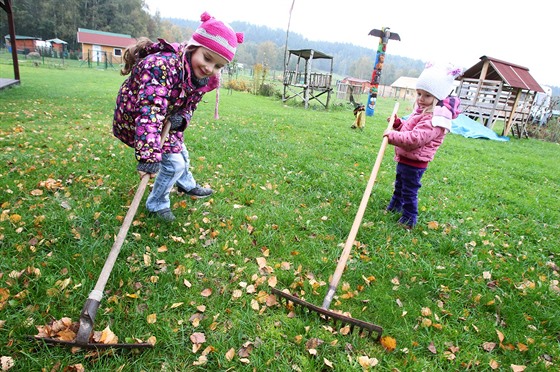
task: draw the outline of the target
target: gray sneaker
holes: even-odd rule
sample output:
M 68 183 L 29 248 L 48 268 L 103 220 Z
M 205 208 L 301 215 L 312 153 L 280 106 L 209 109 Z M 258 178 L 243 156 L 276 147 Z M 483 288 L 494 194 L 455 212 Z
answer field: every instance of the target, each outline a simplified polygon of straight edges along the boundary
M 203 187 L 198 184 L 192 189 L 188 191 L 181 187 L 182 186 L 177 186 L 178 190 L 178 192 L 183 193 L 186 195 L 196 198 L 196 199 L 205 198 L 213 194 L 213 190 L 212 189 Z
M 164 209 L 153 212 L 150 212 L 150 214 L 157 215 L 157 217 L 165 221 L 170 222 L 175 220 L 175 217 L 169 207 Z

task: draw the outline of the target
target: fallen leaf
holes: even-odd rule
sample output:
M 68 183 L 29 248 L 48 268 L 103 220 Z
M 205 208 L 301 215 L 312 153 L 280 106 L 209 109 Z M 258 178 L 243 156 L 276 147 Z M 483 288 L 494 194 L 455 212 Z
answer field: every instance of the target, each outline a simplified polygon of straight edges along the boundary
M 153 314 L 149 314 L 147 317 L 147 321 L 149 324 L 153 324 L 156 323 L 157 319 L 157 316 L 154 312 Z
M 528 347 L 524 344 L 522 343 L 518 343 L 517 346 L 519 350 L 519 351 L 523 352 L 528 351 Z
M 209 297 L 212 293 L 212 289 L 208 288 L 207 288 L 205 289 L 201 292 L 201 295 L 204 297 Z
M 428 349 L 431 353 L 436 354 L 437 354 L 437 351 L 435 346 L 433 342 L 430 342 L 430 346 L 429 344 Z
M 268 278 L 268 285 L 273 288 L 276 287 L 277 283 L 277 278 L 276 276 L 272 276 Z
M 201 355 L 198 359 L 197 361 L 193 362 L 193 365 L 198 366 L 205 365 L 207 362 L 208 361 L 206 355 Z
M 318 338 L 310 338 L 306 343 L 306 349 L 315 349 L 323 343 L 324 343 L 324 341 Z
M 2 371 L 6 371 L 13 367 L 14 365 L 14 361 L 12 357 L 6 356 L 1 356 L 0 359 L 0 363 L 2 370 Z
M 370 358 L 367 356 L 359 356 L 358 359 L 360 366 L 366 369 L 370 367 L 373 367 L 377 365 L 378 364 L 378 360 L 375 358 Z
M 241 358 L 245 358 L 249 357 L 254 347 L 253 343 L 249 341 L 248 341 L 239 349 L 238 354 Z
M 235 352 L 234 348 L 230 348 L 226 353 L 225 356 L 228 361 L 230 361 L 234 358 L 235 354 Z
M 482 346 L 483 350 L 490 352 L 494 350 L 497 344 L 493 342 L 484 342 Z
M 64 370 L 66 372 L 85 372 L 85 369 L 83 365 L 79 363 L 78 364 L 72 365 L 67 366 Z
M 430 221 L 428 224 L 428 228 L 430 229 L 434 229 L 434 230 L 438 229 L 439 225 L 440 224 L 436 221 Z
M 101 335 L 99 339 L 99 342 L 105 344 L 114 344 L 118 343 L 118 338 L 110 329 L 108 325 L 101 333 Z
M 204 333 L 198 332 L 194 332 L 190 337 L 191 342 L 194 344 L 201 344 L 205 342 L 206 342 L 205 335 Z
M 396 339 L 393 338 L 389 336 L 383 336 L 381 339 L 381 344 L 386 350 L 391 352 L 395 350 L 396 348 Z
M 260 257 L 256 258 L 257 263 L 259 268 L 262 268 L 266 266 L 266 259 L 263 257 Z
M 323 358 L 324 364 L 331 368 L 333 368 L 333 364 L 332 362 L 325 358 Z
M 496 330 L 496 332 L 498 336 L 500 343 L 502 343 L 504 339 L 504 337 L 503 333 L 498 330 Z

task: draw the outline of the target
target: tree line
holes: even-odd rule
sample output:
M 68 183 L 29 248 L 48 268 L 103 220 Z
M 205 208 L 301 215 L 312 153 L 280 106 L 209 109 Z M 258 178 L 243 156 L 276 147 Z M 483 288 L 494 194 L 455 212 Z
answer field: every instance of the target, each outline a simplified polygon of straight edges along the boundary
M 58 38 L 67 42 L 69 50 L 78 50 L 77 33 L 78 28 L 130 35 L 135 38 L 146 36 L 153 40 L 159 37 L 172 41 L 186 41 L 199 24 L 198 20 L 172 19 L 162 19 L 159 13 L 151 14 L 144 0 L 12 0 L 16 35 L 37 37 L 43 40 Z M 255 25 L 244 22 L 232 22 L 232 27 L 237 31 L 245 33 L 245 42 L 239 46 L 235 61 L 250 66 L 261 64 L 272 70 L 279 71 L 284 70 L 286 34 L 285 30 Z M 360 47 L 347 43 L 336 43 L 324 41 L 312 41 L 299 34 L 290 33 L 288 39 L 288 49 L 314 49 L 333 57 L 333 74 L 369 80 L 373 71 L 377 41 L 372 49 Z M 394 55 L 387 53 L 382 73 L 381 84 L 390 84 L 401 76 L 417 77 L 425 66 L 422 61 Z M 318 60 L 313 63 L 314 68 L 326 71 L 330 71 L 330 60 Z M 9 33 L 5 11 L 0 13 L 3 18 L 0 27 L 3 36 Z

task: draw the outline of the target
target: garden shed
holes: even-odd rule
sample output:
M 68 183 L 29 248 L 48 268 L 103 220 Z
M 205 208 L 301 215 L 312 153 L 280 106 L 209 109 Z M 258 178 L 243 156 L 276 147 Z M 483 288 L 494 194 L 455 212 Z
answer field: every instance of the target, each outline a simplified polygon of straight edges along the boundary
M 393 88 L 395 98 L 403 99 L 416 98 L 416 84 L 417 78 L 402 76 L 395 81 L 391 84 L 392 90 Z
M 463 114 L 481 123 L 488 128 L 492 128 L 497 120 L 503 120 L 504 124 L 502 135 L 507 136 L 512 130 L 518 137 L 527 136 L 526 127 L 536 93 L 543 92 L 543 89 L 530 74 L 528 68 L 486 56 L 481 56 L 479 62 L 466 70 L 461 78 L 458 93 L 462 104 Z
M 82 60 L 87 61 L 89 66 L 93 61 L 97 64 L 102 63 L 106 65 L 118 64 L 122 63 L 122 59 L 125 49 L 138 41 L 129 35 L 106 32 L 79 28 L 77 35 L 77 42 L 81 44 L 82 52 Z
M 13 67 L 13 78 L 0 77 L 0 89 L 20 84 L 20 79 L 19 66 L 17 54 L 17 50 L 15 48 L 11 48 L 12 59 Z M 9 36 L 11 40 L 16 40 L 14 21 L 11 0 L 0 0 L 0 7 L 4 10 L 7 15 L 7 21 L 9 29 Z
M 370 86 L 370 81 L 351 77 L 347 77 L 342 80 L 337 82 L 337 87 L 336 98 L 342 100 L 348 100 L 352 97 L 357 100 L 361 100 L 361 95 L 369 90 Z
M 328 107 L 332 90 L 331 86 L 333 66 L 333 57 L 312 49 L 303 49 L 299 50 L 289 50 L 289 55 L 285 67 L 283 83 L 284 86 L 282 100 L 283 102 L 296 97 L 302 98 L 304 102 L 305 108 L 308 108 L 310 100 L 316 100 L 327 109 Z M 323 59 L 330 60 L 330 69 L 329 73 L 312 72 L 313 61 L 317 59 Z M 291 57 L 297 57 L 294 70 L 289 70 Z M 321 101 L 320 97 L 326 94 L 326 101 Z

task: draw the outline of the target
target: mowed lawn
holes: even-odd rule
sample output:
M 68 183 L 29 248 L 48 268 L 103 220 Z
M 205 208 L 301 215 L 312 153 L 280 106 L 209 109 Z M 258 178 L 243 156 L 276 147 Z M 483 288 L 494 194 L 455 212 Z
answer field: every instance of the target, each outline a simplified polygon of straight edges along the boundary
M 15 371 L 228 371 L 356 371 L 558 370 L 560 365 L 560 252 L 558 246 L 560 234 L 560 146 L 556 143 L 511 137 L 506 143 L 449 134 L 424 176 L 419 199 L 419 225 L 411 232 L 397 226 L 398 216 L 383 212 L 392 192 L 395 169 L 392 146 L 387 147 L 348 262 L 329 309 L 384 327 L 381 341 L 319 318 L 318 314 L 282 304 L 271 293 L 271 287 L 282 289 L 320 307 L 361 202 L 395 100 L 380 97 L 374 117 L 367 117 L 365 131 L 349 129 L 354 119 L 351 105 L 334 100 L 328 111 L 316 106 L 306 109 L 289 101 L 220 89 L 219 119 L 215 119 L 215 93 L 206 94 L 185 134 L 195 178 L 216 191 L 210 199 L 192 200 L 171 192 L 174 223 L 163 223 L 147 214 L 142 201 L 107 284 L 95 322 L 96 331 L 110 330 L 122 342 L 155 341 L 154 348 L 143 350 L 84 351 L 46 345 L 29 338 L 41 327 L 66 317 L 75 322 L 102 269 L 139 182 L 133 151 L 111 136 L 111 121 L 116 93 L 123 78 L 116 70 L 22 65 L 22 86 L 0 91 L 0 354 L 3 365 Z M 409 114 L 411 102 L 399 101 L 399 115 Z

